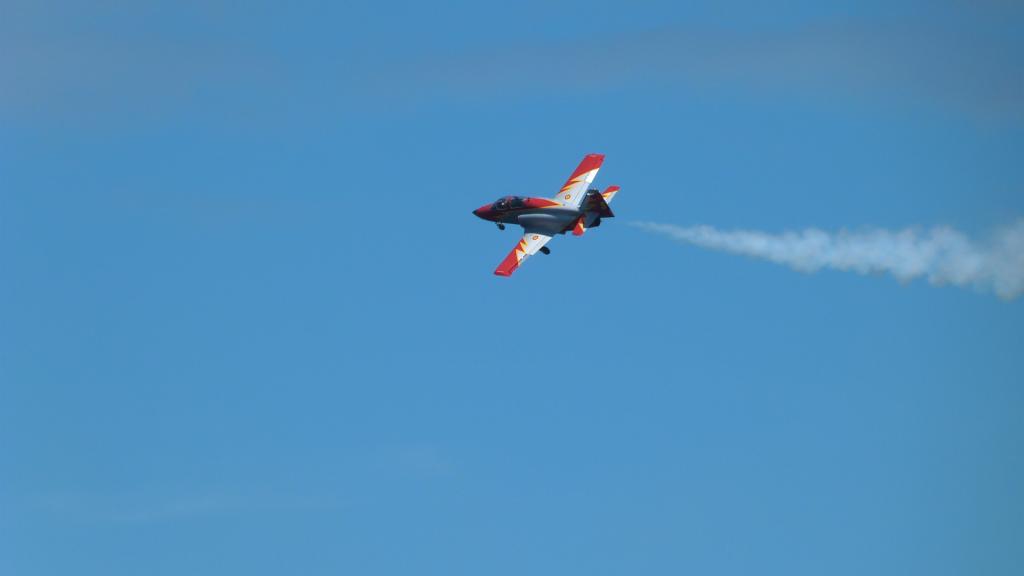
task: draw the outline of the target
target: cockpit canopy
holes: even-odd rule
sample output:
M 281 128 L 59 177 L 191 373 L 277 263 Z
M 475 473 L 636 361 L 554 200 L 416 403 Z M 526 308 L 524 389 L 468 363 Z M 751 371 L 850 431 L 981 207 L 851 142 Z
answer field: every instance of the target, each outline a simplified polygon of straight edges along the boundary
M 492 210 L 499 212 L 511 210 L 523 207 L 525 203 L 523 197 L 513 196 L 506 196 L 497 200 L 491 207 Z

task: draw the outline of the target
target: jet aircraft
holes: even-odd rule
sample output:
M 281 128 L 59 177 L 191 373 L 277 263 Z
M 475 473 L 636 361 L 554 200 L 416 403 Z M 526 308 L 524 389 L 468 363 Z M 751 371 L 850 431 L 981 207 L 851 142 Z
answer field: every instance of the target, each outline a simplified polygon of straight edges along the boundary
M 619 190 L 619 186 L 610 186 L 603 192 L 589 188 L 604 160 L 604 154 L 587 154 L 557 195 L 553 198 L 506 196 L 473 211 L 474 215 L 496 223 L 499 229 L 504 230 L 506 224 L 517 224 L 525 230 L 523 236 L 493 273 L 500 276 L 510 276 L 526 258 L 538 252 L 549 255 L 550 249 L 545 245 L 556 235 L 570 231 L 577 236 L 582 236 L 587 229 L 599 226 L 603 218 L 615 217 L 608 205 Z

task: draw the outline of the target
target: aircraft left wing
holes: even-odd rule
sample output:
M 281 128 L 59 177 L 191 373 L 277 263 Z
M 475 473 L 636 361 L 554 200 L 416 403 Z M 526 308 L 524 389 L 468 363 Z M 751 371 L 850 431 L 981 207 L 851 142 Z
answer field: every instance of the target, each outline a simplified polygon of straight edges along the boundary
M 493 273 L 500 276 L 510 276 L 522 263 L 527 257 L 531 256 L 541 249 L 553 237 L 536 232 L 526 232 L 515 247 L 506 257 Z

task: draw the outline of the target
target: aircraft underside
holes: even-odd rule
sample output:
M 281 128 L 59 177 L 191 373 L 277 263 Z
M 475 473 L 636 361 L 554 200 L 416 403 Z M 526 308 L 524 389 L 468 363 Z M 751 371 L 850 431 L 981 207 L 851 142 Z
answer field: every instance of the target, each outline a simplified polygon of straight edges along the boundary
M 583 214 L 579 211 L 575 210 L 545 209 L 512 215 L 508 223 L 521 225 L 525 230 L 538 232 L 551 236 L 563 233 L 571 229 L 573 225 Z

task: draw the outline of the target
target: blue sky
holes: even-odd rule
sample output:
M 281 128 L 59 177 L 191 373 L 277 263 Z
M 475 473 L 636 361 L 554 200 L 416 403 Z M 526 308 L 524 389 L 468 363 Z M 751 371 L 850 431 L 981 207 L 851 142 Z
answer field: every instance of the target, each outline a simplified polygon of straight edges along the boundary
M 0 574 L 787 574 L 1019 574 L 1024 567 L 1022 303 L 968 290 L 830 271 L 804 275 L 772 264 L 677 244 L 624 224 L 640 220 L 766 230 L 950 225 L 976 236 L 1024 216 L 1023 10 L 1008 3 L 791 2 L 773 8 L 735 3 L 425 3 L 15 2 L 5 5 L 0 33 Z M 559 238 L 508 280 L 490 274 L 517 238 L 471 216 L 470 210 L 503 194 L 550 196 L 588 151 L 608 155 L 597 184 L 620 184 L 615 219 L 581 239 Z

